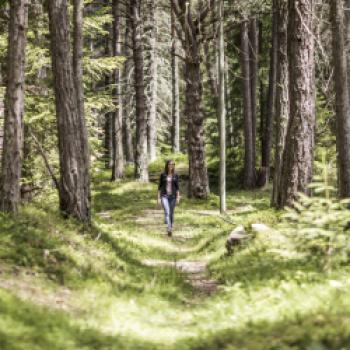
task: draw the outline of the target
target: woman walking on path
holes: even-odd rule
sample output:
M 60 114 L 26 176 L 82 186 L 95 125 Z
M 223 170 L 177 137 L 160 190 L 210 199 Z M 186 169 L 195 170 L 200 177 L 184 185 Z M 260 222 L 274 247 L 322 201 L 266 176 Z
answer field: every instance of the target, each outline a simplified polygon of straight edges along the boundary
M 162 204 L 165 216 L 165 221 L 167 225 L 167 230 L 168 236 L 172 236 L 172 230 L 174 219 L 174 210 L 177 203 L 178 205 L 180 200 L 179 183 L 178 174 L 175 173 L 175 164 L 173 160 L 168 160 L 165 164 L 165 170 L 160 176 L 158 190 L 158 198 L 157 202 L 159 206 L 161 202 Z

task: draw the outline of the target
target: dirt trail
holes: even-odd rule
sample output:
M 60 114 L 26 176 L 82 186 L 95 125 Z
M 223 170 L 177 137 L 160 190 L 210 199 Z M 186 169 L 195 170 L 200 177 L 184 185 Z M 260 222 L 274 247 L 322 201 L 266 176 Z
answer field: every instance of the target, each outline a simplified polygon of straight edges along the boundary
M 144 265 L 155 267 L 163 267 L 161 266 L 173 267 L 184 273 L 186 275 L 186 279 L 199 294 L 208 295 L 216 291 L 218 285 L 218 281 L 209 278 L 207 268 L 208 262 L 200 260 L 189 260 L 183 259 L 176 261 L 172 261 L 148 259 L 143 261 Z M 158 210 L 144 210 L 141 215 L 135 218 L 135 222 L 143 225 L 151 224 L 158 227 L 162 226 L 163 218 L 163 211 L 158 209 Z M 176 225 L 176 229 L 172 238 L 168 238 L 164 232 L 164 239 L 170 239 L 176 242 L 180 241 L 185 244 L 191 237 L 190 233 L 187 234 L 186 231 L 191 231 L 191 225 Z M 179 253 L 191 252 L 194 249 L 182 246 L 178 246 Z M 176 232 L 177 228 L 181 233 Z
M 181 260 L 173 262 L 169 261 L 148 259 L 143 261 L 144 265 L 148 266 L 157 267 L 173 267 L 181 271 L 186 275 L 186 279 L 193 287 L 199 294 L 209 295 L 216 291 L 218 285 L 218 281 L 208 278 L 207 274 L 207 262 L 198 260 L 200 261 Z

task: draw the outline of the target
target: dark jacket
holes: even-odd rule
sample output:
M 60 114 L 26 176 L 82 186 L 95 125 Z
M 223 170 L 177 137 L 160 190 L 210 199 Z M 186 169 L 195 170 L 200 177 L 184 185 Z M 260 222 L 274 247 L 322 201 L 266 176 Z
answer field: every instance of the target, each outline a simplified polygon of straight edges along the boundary
M 166 173 L 162 173 L 160 176 L 159 182 L 158 189 L 159 190 L 161 195 L 165 195 L 167 194 L 166 189 L 166 182 L 167 175 Z M 174 195 L 175 196 L 177 191 L 179 191 L 179 178 L 177 174 L 176 173 L 173 175 L 172 184 L 172 195 Z

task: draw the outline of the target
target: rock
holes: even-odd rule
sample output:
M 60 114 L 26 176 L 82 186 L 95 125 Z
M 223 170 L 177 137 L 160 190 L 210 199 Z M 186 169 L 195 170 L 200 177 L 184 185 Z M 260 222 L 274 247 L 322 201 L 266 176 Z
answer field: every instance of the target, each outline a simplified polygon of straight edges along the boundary
M 252 224 L 251 227 L 254 232 L 265 232 L 270 230 L 270 229 L 267 225 L 260 223 L 254 223 L 256 224 Z
M 239 245 L 242 241 L 248 237 L 243 226 L 244 225 L 241 225 L 237 227 L 232 231 L 231 232 L 226 242 L 226 247 L 228 254 L 231 254 L 233 250 L 233 247 Z

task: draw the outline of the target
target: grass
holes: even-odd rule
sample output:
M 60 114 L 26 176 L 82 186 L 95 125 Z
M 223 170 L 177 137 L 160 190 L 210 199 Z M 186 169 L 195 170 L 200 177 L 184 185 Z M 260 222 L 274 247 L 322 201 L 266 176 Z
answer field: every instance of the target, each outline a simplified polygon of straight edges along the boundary
M 248 230 L 251 223 L 262 222 L 273 228 L 278 228 L 281 213 L 269 208 L 269 189 L 249 192 L 237 191 L 228 193 L 228 215 L 222 218 L 218 213 L 218 198 L 213 193 L 206 202 L 185 198 L 176 211 L 175 237 L 171 240 L 166 237 L 161 215 L 156 212 L 156 186 L 154 182 L 146 185 L 126 180 L 110 184 L 107 173 L 95 173 L 93 196 L 93 226 L 88 230 L 73 220 L 64 220 L 57 214 L 57 194 L 48 192 L 33 203 L 22 208 L 18 216 L 0 215 L 0 350 L 78 349 L 203 350 L 215 349 L 294 350 L 348 349 L 350 345 L 350 325 L 349 268 L 343 266 L 324 272 L 315 261 L 299 253 L 290 238 L 275 230 L 268 233 L 261 233 L 235 251 L 232 256 L 227 256 L 224 248 L 227 235 L 234 226 L 242 223 Z M 217 292 L 209 296 L 199 293 L 186 279 L 186 275 L 171 267 L 146 265 L 145 261 L 150 259 L 164 261 L 191 260 L 208 261 L 208 274 L 220 282 Z M 152 172 L 160 171 L 162 162 L 152 164 Z M 177 165 L 183 160 L 179 154 Z

